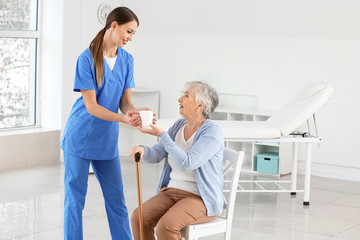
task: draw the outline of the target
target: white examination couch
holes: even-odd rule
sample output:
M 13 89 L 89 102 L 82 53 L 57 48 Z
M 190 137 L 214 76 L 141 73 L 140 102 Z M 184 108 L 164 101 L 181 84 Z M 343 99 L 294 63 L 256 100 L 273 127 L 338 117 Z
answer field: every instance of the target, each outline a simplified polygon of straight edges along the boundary
M 279 190 L 274 190 L 278 192 L 289 192 L 294 195 L 298 192 L 304 192 L 304 205 L 309 205 L 310 199 L 311 162 L 312 144 L 320 141 L 317 131 L 315 118 L 315 114 L 328 99 L 332 95 L 334 88 L 330 83 L 323 82 L 317 83 L 309 83 L 302 88 L 296 96 L 278 111 L 273 114 L 270 118 L 265 121 L 215 121 L 221 126 L 226 141 L 249 142 L 288 142 L 293 143 L 293 152 L 292 157 L 293 164 L 291 176 L 291 190 L 286 190 L 279 185 Z M 304 190 L 300 190 L 296 189 L 297 181 L 298 144 L 302 143 L 306 144 L 306 165 L 304 183 Z M 164 129 L 168 129 L 176 120 L 174 119 L 158 119 L 157 124 Z M 307 122 L 308 124 L 309 132 L 300 132 L 296 131 L 299 126 Z M 315 135 L 310 135 L 310 127 L 309 122 L 311 118 L 314 122 L 315 126 Z M 240 185 L 238 192 L 247 192 Z M 253 190 L 249 190 L 248 192 L 254 192 Z M 277 184 L 282 181 L 276 181 Z

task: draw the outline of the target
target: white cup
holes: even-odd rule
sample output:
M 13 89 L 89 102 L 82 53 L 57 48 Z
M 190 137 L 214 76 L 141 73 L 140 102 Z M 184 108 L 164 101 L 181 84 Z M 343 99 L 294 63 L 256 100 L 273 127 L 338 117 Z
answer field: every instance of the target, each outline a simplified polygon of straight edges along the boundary
M 151 129 L 150 124 L 154 123 L 153 122 L 154 115 L 154 111 L 150 110 L 142 110 L 144 111 L 139 111 L 139 113 L 142 123 L 142 128 L 147 129 Z

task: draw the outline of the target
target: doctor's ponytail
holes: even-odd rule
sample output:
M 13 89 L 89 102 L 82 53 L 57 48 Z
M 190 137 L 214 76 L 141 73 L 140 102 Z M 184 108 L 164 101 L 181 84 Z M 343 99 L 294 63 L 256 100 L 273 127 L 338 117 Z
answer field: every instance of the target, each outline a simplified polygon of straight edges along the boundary
M 139 26 L 139 21 L 137 17 L 134 12 L 132 12 L 129 8 L 125 7 L 117 7 L 111 11 L 107 17 L 106 23 L 104 28 L 98 32 L 96 36 L 91 42 L 89 48 L 92 55 L 93 61 L 95 64 L 95 69 L 97 85 L 100 86 L 102 85 L 103 74 L 104 72 L 103 49 L 103 40 L 106 30 L 110 28 L 111 25 L 115 20 L 119 26 L 135 20 Z
M 103 38 L 105 34 L 106 29 L 104 27 L 96 36 L 92 41 L 90 45 L 90 50 L 93 58 L 93 62 L 95 62 L 95 69 L 97 84 L 99 86 L 101 86 L 102 82 L 103 74 L 104 70 L 103 53 Z

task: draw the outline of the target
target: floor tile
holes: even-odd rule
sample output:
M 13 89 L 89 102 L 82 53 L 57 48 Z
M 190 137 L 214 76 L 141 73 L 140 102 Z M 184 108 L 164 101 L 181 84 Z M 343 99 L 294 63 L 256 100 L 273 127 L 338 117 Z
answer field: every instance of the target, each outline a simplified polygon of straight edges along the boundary
M 265 227 L 257 229 L 253 231 L 240 235 L 234 236 L 234 239 L 249 240 L 259 239 L 276 240 L 325 240 L 329 238 L 329 236 L 304 232 L 283 228 L 269 226 L 265 226 Z
M 325 204 L 314 208 L 310 208 L 307 210 L 308 214 L 318 216 L 324 217 L 332 219 L 338 219 L 351 221 L 356 222 L 360 222 L 360 208 L 356 207 L 352 207 L 334 204 L 330 203 L 331 204 Z
M 336 237 L 331 237 L 327 240 L 349 240 L 349 239 L 337 237 L 335 236 Z M 358 239 L 357 237 L 356 239 Z
M 63 233 L 62 228 L 56 228 L 51 230 L 39 232 L 35 234 L 27 235 L 15 238 L 14 240 L 53 240 L 62 240 L 63 238 Z
M 89 239 L 87 238 L 93 237 L 105 239 L 111 239 L 111 237 L 108 222 L 106 216 L 90 220 L 84 221 L 83 225 L 84 233 L 84 239 Z
M 11 239 L 22 236 L 33 234 L 44 231 L 53 229 L 56 228 L 52 225 L 36 221 L 36 219 L 32 219 L 31 217 L 23 216 L 23 218 L 17 218 L 19 217 L 3 220 L 5 219 L 0 219 L 0 224 L 1 228 L 0 233 L 0 239 Z
M 359 240 L 360 238 L 360 224 L 359 224 L 355 226 L 349 229 L 348 229 L 341 233 L 337 235 L 336 236 L 336 237 L 348 239 L 355 240 Z
M 271 225 L 292 230 L 317 234 L 329 236 L 334 236 L 356 225 L 356 222 L 348 220 L 344 220 L 336 218 L 332 218 L 319 216 L 311 215 L 307 213 L 301 213 L 296 215 L 278 220 L 270 224 Z
M 360 208 L 360 195 L 349 195 L 341 198 L 332 202 L 334 204 L 336 204 L 351 207 L 355 207 Z

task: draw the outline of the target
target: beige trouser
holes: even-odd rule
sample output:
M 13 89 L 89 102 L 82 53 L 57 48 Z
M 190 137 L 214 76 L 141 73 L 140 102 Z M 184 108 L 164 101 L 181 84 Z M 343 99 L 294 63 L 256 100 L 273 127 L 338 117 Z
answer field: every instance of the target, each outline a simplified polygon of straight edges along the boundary
M 158 240 L 180 240 L 181 238 L 180 230 L 186 226 L 197 223 L 201 223 L 208 222 L 216 218 L 216 216 L 207 217 L 206 212 L 206 208 L 200 196 L 192 193 L 174 188 L 163 188 L 160 193 L 146 201 L 143 205 L 144 231 L 144 240 L 151 240 L 155 239 L 154 233 L 154 229 L 156 225 L 156 234 Z M 137 207 L 133 213 L 131 219 L 132 232 L 134 240 L 140 240 L 138 209 Z

